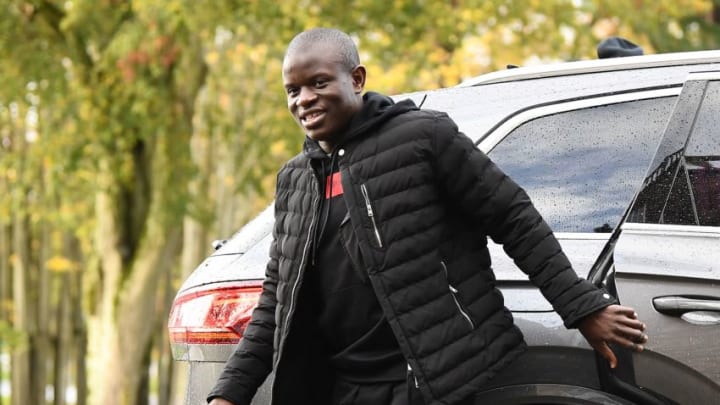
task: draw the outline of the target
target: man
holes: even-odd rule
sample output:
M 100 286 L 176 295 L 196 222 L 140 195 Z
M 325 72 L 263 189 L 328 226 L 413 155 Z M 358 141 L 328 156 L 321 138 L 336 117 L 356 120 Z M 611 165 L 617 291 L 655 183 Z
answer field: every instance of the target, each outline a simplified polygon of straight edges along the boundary
M 607 344 L 614 343 L 640 350 L 647 337 L 632 309 L 616 305 L 611 297 L 575 275 L 552 233 L 523 190 L 497 168 L 442 112 L 420 110 L 409 100 L 396 103 L 384 96 L 364 91 L 366 72 L 351 37 L 335 29 L 314 29 L 299 34 L 291 41 L 283 62 L 283 77 L 289 110 L 306 134 L 303 152 L 288 162 L 278 173 L 273 241 L 262 296 L 242 339 L 208 398 L 212 405 L 247 405 L 269 372 L 274 369 L 273 404 L 470 404 L 473 393 L 523 352 L 526 346 L 495 285 L 487 247 L 487 235 L 498 241 L 550 301 L 569 327 L 578 327 L 590 344 L 615 366 L 617 360 Z

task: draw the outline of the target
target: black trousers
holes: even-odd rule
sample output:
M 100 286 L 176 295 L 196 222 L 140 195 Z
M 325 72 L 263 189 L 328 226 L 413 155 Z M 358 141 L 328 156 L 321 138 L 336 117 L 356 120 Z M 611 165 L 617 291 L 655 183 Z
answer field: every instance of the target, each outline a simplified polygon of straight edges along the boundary
M 411 383 L 405 381 L 370 383 L 357 383 L 344 380 L 337 378 L 334 384 L 331 405 L 425 405 L 419 390 Z

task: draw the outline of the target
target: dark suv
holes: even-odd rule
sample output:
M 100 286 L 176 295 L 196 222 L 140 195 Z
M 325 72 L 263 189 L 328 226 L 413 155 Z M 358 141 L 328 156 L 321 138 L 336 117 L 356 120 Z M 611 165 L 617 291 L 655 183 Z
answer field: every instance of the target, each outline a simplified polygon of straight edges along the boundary
M 525 188 L 554 231 L 577 272 L 616 295 L 622 303 L 634 307 L 647 325 L 651 340 L 643 353 L 632 354 L 618 347 L 620 365 L 612 371 L 597 357 L 577 331 L 565 329 L 557 313 L 498 246 L 490 244 L 494 271 L 507 303 L 531 348 L 517 369 L 507 371 L 510 377 L 478 394 L 478 403 L 525 404 L 529 403 L 606 404 L 658 403 L 709 404 L 720 400 L 720 273 L 720 105 L 720 50 L 564 63 L 556 65 L 513 69 L 484 75 L 451 88 L 402 95 L 395 98 L 412 98 L 424 108 L 445 111 L 499 166 Z M 260 292 L 271 237 L 272 207 L 265 210 L 197 267 L 178 292 L 168 323 L 175 359 L 190 363 L 186 404 L 202 403 L 243 331 Z M 268 382 L 255 397 L 255 404 L 269 404 Z

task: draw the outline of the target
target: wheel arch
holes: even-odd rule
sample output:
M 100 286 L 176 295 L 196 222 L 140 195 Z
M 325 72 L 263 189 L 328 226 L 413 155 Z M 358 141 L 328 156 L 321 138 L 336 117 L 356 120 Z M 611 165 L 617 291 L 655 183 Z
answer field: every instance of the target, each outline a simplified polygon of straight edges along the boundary
M 530 404 L 539 399 L 553 403 L 568 404 L 602 403 L 617 404 L 631 404 L 635 403 L 659 405 L 676 403 L 666 396 L 648 388 L 638 386 L 635 381 L 633 354 L 628 350 L 616 347 L 612 348 L 618 357 L 618 368 L 610 369 L 607 361 L 592 350 L 578 347 L 556 346 L 530 346 L 523 355 L 495 376 L 478 395 L 476 403 L 495 403 Z

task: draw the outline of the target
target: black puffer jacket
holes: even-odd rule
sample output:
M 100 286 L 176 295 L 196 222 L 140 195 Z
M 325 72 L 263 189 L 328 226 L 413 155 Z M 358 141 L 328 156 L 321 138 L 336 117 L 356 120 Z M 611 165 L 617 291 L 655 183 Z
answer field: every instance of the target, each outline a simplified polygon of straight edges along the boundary
M 487 235 L 503 245 L 506 252 L 532 280 L 570 328 L 584 316 L 612 303 L 587 281 L 578 278 L 550 230 L 524 191 L 501 171 L 459 131 L 447 114 L 416 109 L 409 101 L 393 105 L 389 98 L 369 93 L 362 114 L 368 123 L 352 133 L 336 150 L 350 220 L 340 231 L 352 261 L 367 272 L 377 297 L 420 388 L 428 404 L 453 404 L 477 391 L 490 377 L 524 351 L 525 344 L 497 288 L 487 248 Z M 287 388 L 307 376 L 308 361 L 297 357 L 302 325 L 296 325 L 294 317 L 317 215 L 321 187 L 310 165 L 309 156 L 318 152 L 316 144 L 306 142 L 305 152 L 288 162 L 278 174 L 275 208 L 276 220 L 264 293 L 241 342 L 210 396 L 222 396 L 240 405 L 247 404 L 269 371 L 274 346 L 276 375 L 273 402 L 280 404 L 298 403 L 297 390 Z

